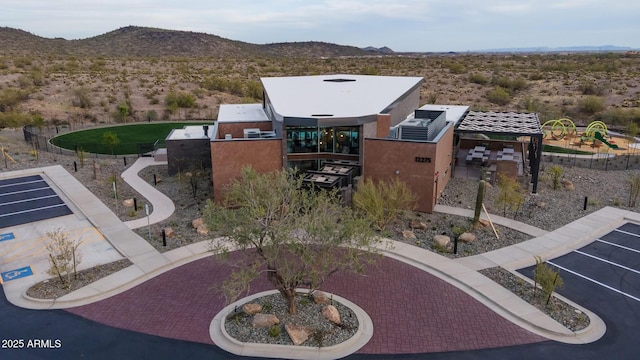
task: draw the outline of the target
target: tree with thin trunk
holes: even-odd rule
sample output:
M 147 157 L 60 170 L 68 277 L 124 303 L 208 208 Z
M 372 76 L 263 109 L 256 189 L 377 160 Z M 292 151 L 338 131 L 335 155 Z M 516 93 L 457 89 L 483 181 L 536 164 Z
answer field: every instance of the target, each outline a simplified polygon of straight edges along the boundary
M 296 299 L 298 287 L 307 287 L 312 294 L 333 274 L 344 271 L 363 273 L 366 265 L 372 263 L 379 255 L 377 247 L 383 240 L 375 236 L 369 225 L 369 220 L 360 214 L 342 205 L 338 192 L 305 187 L 301 178 L 292 170 L 284 170 L 261 175 L 251 168 L 243 168 L 242 177 L 228 186 L 223 203 L 208 203 L 203 216 L 209 229 L 222 236 L 212 242 L 212 249 L 221 254 L 218 258 L 227 259 L 231 250 L 240 250 L 243 254 L 241 259 L 230 264 L 236 267 L 230 278 L 223 282 L 221 290 L 229 303 L 248 291 L 250 282 L 262 274 L 279 292 L 287 303 L 289 314 L 297 313 Z
M 60 280 L 63 286 L 70 287 L 72 280 L 72 273 L 74 280 L 77 276 L 77 266 L 81 261 L 81 256 L 78 249 L 82 242 L 81 240 L 72 240 L 68 238 L 68 235 L 59 228 L 46 233 L 50 240 L 46 245 L 46 248 L 49 253 L 49 262 L 50 266 L 47 273 L 53 276 L 57 276 Z
M 106 132 L 102 134 L 102 142 L 111 150 L 112 156 L 114 153 L 115 148 L 119 145 L 120 141 L 117 134 L 113 132 L 109 131 Z

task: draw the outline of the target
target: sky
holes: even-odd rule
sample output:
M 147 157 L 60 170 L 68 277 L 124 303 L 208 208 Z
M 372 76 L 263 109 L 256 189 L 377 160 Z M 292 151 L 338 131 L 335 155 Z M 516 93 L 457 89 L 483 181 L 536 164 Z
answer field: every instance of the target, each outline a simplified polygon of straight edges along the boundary
M 235 40 L 258 44 L 283 42 L 318 41 L 361 47 L 371 46 L 378 47 L 386 46 L 395 51 L 435 52 L 484 50 L 501 48 L 534 47 L 589 46 L 611 45 L 640 48 L 640 1 L 625 0 L 347 0 L 92 0 L 3 0 L 0 9 L 0 26 L 16 28 L 47 38 L 81 39 L 96 36 L 129 25 L 208 33 Z

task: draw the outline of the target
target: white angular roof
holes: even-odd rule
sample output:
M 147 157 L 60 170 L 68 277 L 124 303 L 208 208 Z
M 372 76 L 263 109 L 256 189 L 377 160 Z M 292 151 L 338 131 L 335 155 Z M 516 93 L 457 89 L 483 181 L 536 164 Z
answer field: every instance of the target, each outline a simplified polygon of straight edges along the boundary
M 349 118 L 376 115 L 382 112 L 408 92 L 422 83 L 423 77 L 405 77 L 337 74 L 329 75 L 262 78 L 263 87 L 275 111 L 279 115 L 285 117 L 312 118 Z

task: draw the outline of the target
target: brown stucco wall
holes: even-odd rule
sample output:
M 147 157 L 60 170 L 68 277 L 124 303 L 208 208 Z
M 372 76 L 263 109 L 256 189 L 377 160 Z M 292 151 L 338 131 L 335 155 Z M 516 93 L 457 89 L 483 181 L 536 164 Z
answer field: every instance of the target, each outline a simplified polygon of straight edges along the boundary
M 250 128 L 257 128 L 263 131 L 272 131 L 272 125 L 271 121 L 263 121 L 259 122 L 240 122 L 218 123 L 218 128 L 217 139 L 224 139 L 226 134 L 231 134 L 233 138 L 243 138 L 244 134 L 243 130 Z
M 214 200 L 219 201 L 223 199 L 224 187 L 234 179 L 241 177 L 241 171 L 244 166 L 250 166 L 260 173 L 264 173 L 283 169 L 283 167 L 281 139 L 242 139 L 211 141 L 211 148 L 212 176 L 213 179 Z
M 376 181 L 389 181 L 397 178 L 406 183 L 413 192 L 417 195 L 416 210 L 426 212 L 432 212 L 437 199 L 449 180 L 451 175 L 450 167 L 453 138 L 453 127 L 449 127 L 445 134 L 441 137 L 438 143 L 371 138 L 365 139 L 363 169 L 363 177 L 372 179 Z M 418 162 L 415 158 L 429 158 L 432 162 Z

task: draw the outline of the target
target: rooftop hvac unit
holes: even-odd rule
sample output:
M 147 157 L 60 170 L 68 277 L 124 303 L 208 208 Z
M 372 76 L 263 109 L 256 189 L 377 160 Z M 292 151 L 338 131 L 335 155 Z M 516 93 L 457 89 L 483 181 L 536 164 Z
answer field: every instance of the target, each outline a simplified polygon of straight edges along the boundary
M 274 138 L 276 137 L 276 133 L 273 131 L 261 131 L 260 133 L 260 137 L 263 138 Z
M 244 138 L 259 138 L 260 136 L 260 129 L 256 128 L 251 128 L 247 129 L 243 129 L 244 134 Z

